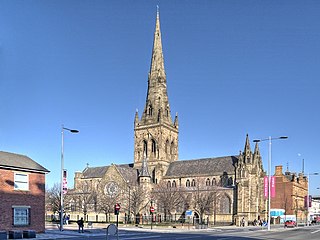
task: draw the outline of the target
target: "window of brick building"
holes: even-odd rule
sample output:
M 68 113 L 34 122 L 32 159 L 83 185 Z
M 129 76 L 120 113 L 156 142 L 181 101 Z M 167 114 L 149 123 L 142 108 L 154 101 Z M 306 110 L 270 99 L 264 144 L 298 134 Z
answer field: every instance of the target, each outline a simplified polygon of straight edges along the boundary
M 186 187 L 190 187 L 190 182 L 188 178 L 186 182 Z
M 13 206 L 13 225 L 16 226 L 22 226 L 29 225 L 30 223 L 29 218 L 30 220 L 30 207 L 28 206 Z
M 14 189 L 17 190 L 29 190 L 29 183 L 28 174 L 22 173 L 15 173 L 14 176 Z

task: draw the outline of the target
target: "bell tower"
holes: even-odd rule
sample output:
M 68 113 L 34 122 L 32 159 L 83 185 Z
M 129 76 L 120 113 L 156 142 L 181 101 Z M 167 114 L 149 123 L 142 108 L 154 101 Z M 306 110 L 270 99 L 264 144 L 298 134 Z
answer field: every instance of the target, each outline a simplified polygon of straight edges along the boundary
M 169 164 L 178 159 L 178 118 L 177 113 L 173 122 L 169 102 L 167 91 L 166 73 L 165 72 L 161 37 L 159 11 L 157 9 L 156 22 L 150 70 L 148 76 L 148 88 L 145 106 L 140 120 L 139 115 L 136 111 L 134 122 L 134 167 L 137 169 L 141 169 L 143 162 L 144 156 L 147 156 L 149 171 L 151 174 L 152 180 L 155 184 L 164 175 Z

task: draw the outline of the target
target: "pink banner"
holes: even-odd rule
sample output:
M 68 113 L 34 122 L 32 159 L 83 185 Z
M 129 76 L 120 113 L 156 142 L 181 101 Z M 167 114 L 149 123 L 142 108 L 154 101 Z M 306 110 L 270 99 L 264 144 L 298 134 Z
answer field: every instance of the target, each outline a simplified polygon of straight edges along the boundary
M 264 197 L 267 198 L 268 198 L 268 178 L 266 175 L 264 178 Z
M 275 187 L 276 189 L 275 184 L 275 177 L 273 176 L 271 176 L 271 197 L 274 198 L 275 196 L 275 192 L 276 190 Z

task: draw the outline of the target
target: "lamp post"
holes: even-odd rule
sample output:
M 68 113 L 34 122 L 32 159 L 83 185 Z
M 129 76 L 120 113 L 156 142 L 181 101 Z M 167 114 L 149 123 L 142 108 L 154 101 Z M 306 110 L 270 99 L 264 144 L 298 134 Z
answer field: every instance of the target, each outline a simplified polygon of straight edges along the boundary
M 131 197 L 130 192 L 131 188 L 129 184 L 129 180 L 127 180 L 128 190 L 128 195 L 129 193 L 128 200 L 128 213 L 127 222 L 130 223 L 130 215 L 131 211 L 130 206 L 130 199 Z
M 62 125 L 61 130 L 61 167 L 61 175 L 60 192 L 60 231 L 63 231 L 63 211 L 64 207 L 63 202 L 63 190 L 64 166 L 64 130 L 66 130 L 72 133 L 79 133 L 79 131 L 74 129 L 65 128 L 64 125 Z
M 264 139 L 259 139 L 253 140 L 253 142 L 257 142 L 268 141 L 269 142 L 268 157 L 268 231 L 270 231 L 271 215 L 270 217 L 271 207 L 271 158 L 272 144 L 272 140 L 286 139 L 289 137 L 285 136 L 284 136 L 273 138 L 270 135 L 268 138 Z
M 309 200 L 310 202 L 309 195 L 309 179 L 310 175 L 319 175 L 319 173 L 317 172 L 313 173 L 309 173 L 307 174 L 308 184 L 307 193 L 307 197 L 306 201 L 307 199 L 306 205 L 307 203 L 307 226 L 309 226 L 309 220 L 310 216 L 309 215 Z

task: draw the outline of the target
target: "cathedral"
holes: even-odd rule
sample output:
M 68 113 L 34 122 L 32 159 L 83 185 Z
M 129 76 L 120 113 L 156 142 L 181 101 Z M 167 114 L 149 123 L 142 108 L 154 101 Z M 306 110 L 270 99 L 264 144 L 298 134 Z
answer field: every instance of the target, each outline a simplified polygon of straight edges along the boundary
M 146 218 L 156 222 L 167 220 L 185 222 L 205 222 L 211 224 L 239 224 L 243 219 L 247 223 L 266 218 L 266 202 L 263 196 L 263 182 L 264 172 L 259 148 L 257 142 L 252 152 L 248 135 L 246 137 L 243 151 L 240 151 L 239 155 L 187 160 L 179 160 L 179 130 L 178 113 L 172 118 L 168 94 L 167 83 L 162 46 L 159 11 L 156 16 L 156 20 L 150 70 L 148 77 L 148 89 L 144 109 L 140 117 L 137 110 L 134 119 L 134 162 L 130 164 L 112 164 L 108 166 L 94 167 L 87 166 L 82 172 L 75 172 L 74 189 L 69 190 L 66 199 L 65 211 L 71 214 L 71 219 L 78 219 L 84 214 L 86 221 L 109 221 L 114 219 L 114 203 L 121 204 L 120 215 L 120 221 L 142 223 Z

